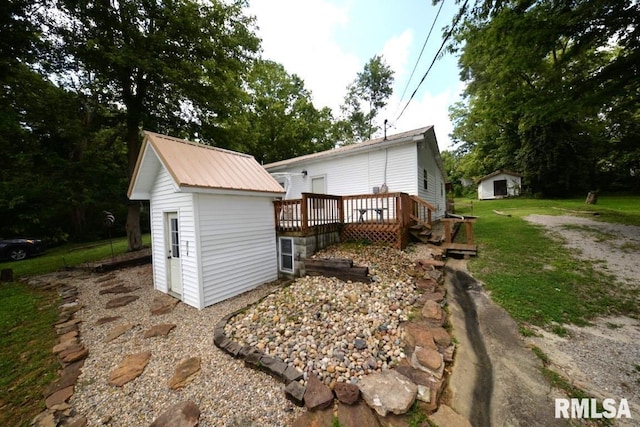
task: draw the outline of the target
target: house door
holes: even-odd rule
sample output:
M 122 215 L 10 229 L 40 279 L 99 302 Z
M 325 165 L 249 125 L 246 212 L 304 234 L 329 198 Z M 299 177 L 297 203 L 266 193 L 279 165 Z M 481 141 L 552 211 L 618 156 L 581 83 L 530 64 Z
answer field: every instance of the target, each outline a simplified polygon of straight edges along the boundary
M 494 196 L 507 196 L 507 180 L 497 180 L 493 182 L 494 184 Z
M 325 194 L 326 190 L 325 183 L 325 177 L 323 176 L 319 176 L 321 177 L 316 177 L 312 178 L 312 187 L 311 192 L 317 194 Z
M 182 296 L 182 276 L 181 271 L 179 227 L 178 219 L 178 215 L 176 212 L 166 213 L 167 235 L 167 254 L 168 281 L 169 279 L 168 288 L 169 292 Z

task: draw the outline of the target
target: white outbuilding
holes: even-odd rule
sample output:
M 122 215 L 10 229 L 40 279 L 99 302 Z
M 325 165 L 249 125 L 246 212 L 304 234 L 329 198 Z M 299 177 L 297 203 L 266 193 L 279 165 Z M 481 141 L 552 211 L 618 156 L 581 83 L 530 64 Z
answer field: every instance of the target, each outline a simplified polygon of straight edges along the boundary
M 483 177 L 478 180 L 478 199 L 481 200 L 496 199 L 519 196 L 521 192 L 522 184 L 522 175 L 518 173 L 506 170 L 498 170 Z
M 284 196 L 284 188 L 251 156 L 145 131 L 145 136 L 128 191 L 130 200 L 149 200 L 153 265 L 153 280 L 155 289 L 169 294 L 194 307 L 201 309 L 278 278 L 278 270 L 273 199 Z

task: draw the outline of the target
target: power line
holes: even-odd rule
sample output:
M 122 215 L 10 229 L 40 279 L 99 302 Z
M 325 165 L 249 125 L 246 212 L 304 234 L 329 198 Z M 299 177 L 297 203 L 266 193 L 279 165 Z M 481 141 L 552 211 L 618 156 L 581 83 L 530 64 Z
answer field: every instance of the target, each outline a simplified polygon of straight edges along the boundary
M 434 28 L 445 1 L 443 0 L 441 3 L 430 29 L 423 44 L 420 52 L 412 71 L 403 91 L 400 99 L 398 103 L 400 105 L 403 100 L 407 90 L 416 70 L 425 48 Z
M 448 40 L 452 34 L 455 28 L 458 24 L 466 9 L 467 4 L 469 0 L 465 0 L 465 2 L 461 8 L 457 17 L 455 21 L 449 30 L 444 39 L 440 47 L 436 53 L 429 67 L 418 84 L 416 88 L 395 121 L 397 122 L 403 114 L 414 97 L 418 90 L 421 85 L 424 81 L 437 59 Z

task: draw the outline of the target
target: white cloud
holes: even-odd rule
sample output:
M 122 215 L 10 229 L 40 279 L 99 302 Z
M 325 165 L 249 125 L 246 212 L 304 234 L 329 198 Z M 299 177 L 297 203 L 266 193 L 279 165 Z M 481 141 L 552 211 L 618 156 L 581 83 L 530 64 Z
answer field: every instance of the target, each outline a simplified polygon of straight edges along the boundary
M 295 73 L 305 81 L 305 86 L 312 91 L 314 103 L 318 108 L 329 105 L 336 113 L 346 92 L 345 88 L 353 79 L 361 67 L 358 58 L 354 53 L 346 52 L 335 41 L 332 34 L 335 28 L 349 24 L 349 10 L 347 6 L 340 6 L 319 0 L 252 0 L 248 12 L 257 17 L 258 35 L 262 38 L 263 56 L 283 64 L 289 73 Z
M 413 31 L 410 29 L 406 29 L 403 33 L 398 36 L 393 37 L 386 42 L 382 50 L 382 54 L 387 64 L 393 69 L 395 73 L 394 77 L 396 81 L 403 80 L 407 73 L 406 66 L 410 51 L 411 46 L 413 42 Z

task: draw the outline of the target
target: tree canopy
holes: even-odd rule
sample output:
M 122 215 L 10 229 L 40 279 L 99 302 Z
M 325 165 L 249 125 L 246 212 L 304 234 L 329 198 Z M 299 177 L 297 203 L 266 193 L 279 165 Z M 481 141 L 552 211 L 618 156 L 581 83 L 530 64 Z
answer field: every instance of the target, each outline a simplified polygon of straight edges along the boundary
M 458 52 L 462 79 L 467 83 L 464 100 L 451 110 L 454 126 L 453 139 L 465 146 L 464 151 L 474 161 L 465 163 L 471 173 L 481 175 L 503 168 L 523 171 L 532 191 L 557 196 L 602 186 L 607 170 L 610 182 L 631 184 L 634 173 L 640 172 L 640 157 L 630 141 L 638 139 L 638 96 L 640 92 L 639 10 L 637 2 L 592 0 L 554 1 L 478 1 L 468 9 L 463 23 L 455 32 L 453 50 Z

